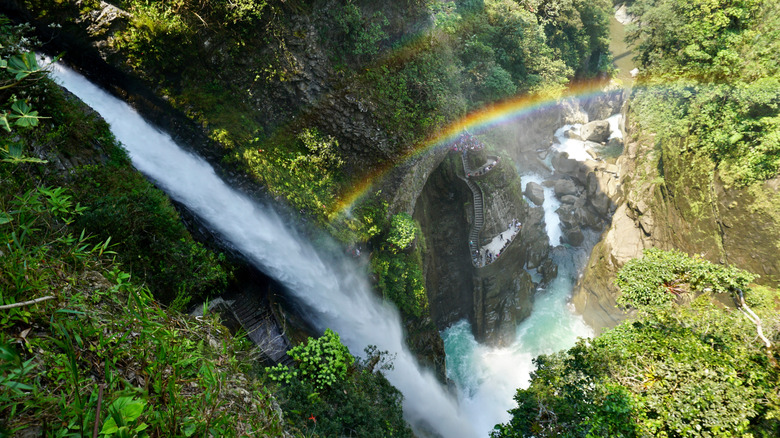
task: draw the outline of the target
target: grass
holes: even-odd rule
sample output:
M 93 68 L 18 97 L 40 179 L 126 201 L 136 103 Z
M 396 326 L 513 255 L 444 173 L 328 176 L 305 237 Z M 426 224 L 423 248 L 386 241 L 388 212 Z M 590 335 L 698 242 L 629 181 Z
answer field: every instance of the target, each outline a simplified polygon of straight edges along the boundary
M 239 436 L 260 432 L 277 437 L 283 430 L 281 419 L 274 407 L 273 399 L 253 369 L 254 351 L 246 340 L 233 337 L 220 323 L 217 314 L 197 318 L 164 309 L 146 288 L 139 285 L 116 263 L 108 241 L 94 242 L 82 234 L 76 238 L 67 227 L 84 210 L 63 190 L 38 188 L 6 204 L 10 220 L 0 227 L 4 256 L 1 262 L 2 305 L 45 296 L 55 297 L 42 303 L 4 310 L 0 322 L 0 428 L 4 434 L 30 432 L 46 436 L 91 436 L 93 428 L 108 436 Z

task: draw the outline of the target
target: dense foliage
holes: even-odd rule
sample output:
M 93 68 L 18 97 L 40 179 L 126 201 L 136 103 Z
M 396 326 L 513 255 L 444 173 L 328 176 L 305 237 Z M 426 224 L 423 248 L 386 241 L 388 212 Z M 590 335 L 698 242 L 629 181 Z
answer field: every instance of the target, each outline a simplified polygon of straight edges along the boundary
M 29 27 L 25 25 L 12 26 L 6 16 L 0 16 L 0 130 L 10 133 L 16 130 L 37 126 L 40 118 L 38 111 L 33 109 L 28 98 L 28 92 L 43 75 L 43 69 L 38 63 L 34 54 L 25 50 L 33 42 L 24 36 Z M 0 159 L 4 162 L 27 162 L 36 160 L 24 156 L 20 142 L 12 140 L 4 136 L 0 143 Z
M 362 180 L 400 158 L 445 125 L 464 116 L 471 109 L 528 92 L 558 93 L 572 76 L 594 76 L 609 69 L 605 24 L 610 8 L 605 0 L 589 1 L 503 0 L 434 2 L 422 0 L 393 1 L 353 0 L 341 2 L 180 0 L 161 2 L 126 0 L 114 3 L 125 12 L 112 25 L 93 23 L 104 3 L 92 0 L 79 3 L 35 0 L 28 6 L 37 17 L 62 25 L 64 30 L 86 38 L 106 39 L 105 53 L 114 64 L 145 79 L 171 103 L 202 126 L 230 166 L 236 166 L 267 188 L 271 194 L 332 231 L 343 243 L 371 249 L 371 268 L 379 293 L 398 305 L 404 315 L 422 319 L 428 314 L 421 255 L 424 246 L 412 244 L 412 221 L 393 224 L 389 210 L 379 217 L 372 198 L 352 208 L 353 215 L 341 215 L 342 196 Z M 180 261 L 170 266 L 155 266 L 156 255 L 142 251 L 119 251 L 128 267 L 160 281 L 154 292 L 179 304 L 188 295 L 202 295 L 223 283 L 230 273 L 218 268 L 223 261 L 202 256 L 200 246 L 166 238 L 167 259 Z M 130 209 L 112 216 L 113 199 L 107 199 L 80 220 L 85 224 L 103 222 L 110 226 L 102 236 L 143 249 L 147 242 L 141 235 L 129 236 L 116 224 L 135 219 Z M 343 99 L 357 106 L 372 132 L 367 139 L 336 130 L 330 120 L 334 101 L 343 106 Z M 75 175 L 88 187 L 106 186 L 115 197 L 134 199 L 105 181 L 100 170 L 85 168 Z M 181 275 L 181 267 L 193 268 L 200 275 L 177 291 L 163 279 Z M 149 203 L 134 203 L 151 223 L 138 228 L 148 229 L 167 221 L 168 216 L 155 214 Z
M 638 18 L 629 29 L 629 40 L 636 44 L 639 62 L 645 67 L 671 77 L 695 77 L 707 81 L 718 81 L 731 79 L 743 75 L 744 61 L 740 51 L 753 49 L 754 39 L 758 34 L 757 24 L 762 17 L 762 5 L 773 3 L 763 0 L 639 0 L 634 2 L 628 10 Z
M 71 232 L 76 219 L 87 212 L 64 188 L 38 187 L 10 199 L 4 192 L 0 205 L 7 218 L 0 226 L 0 252 L 0 305 L 8 306 L 0 314 L 0 436 L 30 433 L 45 436 L 93 436 L 93 428 L 105 437 L 150 436 L 187 437 L 197 435 L 239 436 L 250 431 L 283 432 L 282 424 L 261 381 L 251 376 L 252 352 L 247 342 L 233 338 L 214 315 L 199 320 L 162 309 L 147 288 L 138 285 L 113 259 L 108 240 L 100 241 Z
M 378 246 L 371 259 L 371 270 L 377 281 L 376 286 L 381 295 L 395 304 L 405 317 L 421 318 L 428 314 L 428 303 L 424 277 L 422 271 L 422 255 L 425 251 L 425 245 L 419 225 L 411 216 L 405 213 L 399 213 L 391 217 L 387 233 L 378 235 L 376 241 Z
M 731 266 L 719 266 L 698 257 L 690 257 L 679 251 L 664 251 L 653 248 L 644 251 L 643 258 L 633 259 L 625 264 L 617 275 L 616 284 L 621 292 L 617 301 L 621 306 L 640 309 L 652 309 L 669 303 L 689 290 L 706 290 L 713 293 L 731 293 L 736 294 L 738 290 L 746 289 L 749 283 L 755 279 L 755 275 Z
M 278 435 L 285 429 L 262 382 L 251 374 L 253 353 L 247 342 L 231 336 L 214 314 L 198 320 L 162 308 L 147 287 L 138 285 L 146 278 L 152 284 L 165 283 L 180 293 L 179 306 L 189 297 L 202 275 L 209 287 L 223 287 L 226 273 L 214 254 L 192 241 L 166 197 L 129 167 L 129 162 L 104 125 L 66 97 L 41 74 L 26 45 L 7 45 L 9 40 L 22 41 L 23 27 L 8 27 L 3 20 L 0 30 L 4 48 L 18 51 L 10 59 L 26 59 L 36 78 L 32 84 L 25 83 L 32 73 L 7 83 L 11 101 L 34 105 L 53 119 L 47 124 L 10 124 L 15 136 L 1 138 L 7 157 L 0 166 L 0 390 L 0 436 L 34 435 L 47 436 L 158 436 L 185 437 L 196 435 L 239 436 L 256 430 Z M 47 156 L 61 167 L 66 160 L 109 161 L 102 170 L 94 166 L 72 167 L 76 178 L 70 179 L 43 160 L 22 157 L 13 150 Z M 115 261 L 124 257 L 113 250 L 122 248 L 151 262 L 146 273 L 136 265 L 130 273 Z M 161 244 L 123 242 L 116 246 L 109 235 L 100 241 L 86 231 L 121 231 L 121 241 L 138 236 L 154 238 Z M 111 210 L 100 219 L 86 219 L 95 211 L 90 206 Z M 78 192 L 51 183 L 75 184 Z M 110 218 L 125 221 L 109 227 Z M 90 174 L 89 182 L 80 178 Z
M 103 240 L 109 239 L 118 251 L 118 258 L 126 269 L 148 284 L 157 298 L 167 304 L 176 301 L 179 307 L 185 306 L 190 299 L 204 297 L 224 290 L 231 278 L 231 267 L 223 255 L 216 254 L 194 241 L 185 228 L 178 214 L 166 197 L 141 175 L 132 169 L 128 158 L 110 133 L 106 124 L 93 114 L 87 114 L 50 82 L 42 80 L 28 96 L 37 106 L 57 122 L 44 124 L 15 139 L 19 148 L 25 150 L 42 149 L 47 156 L 64 166 L 73 166 L 69 175 L 50 172 L 46 166 L 25 165 L 0 170 L 3 180 L 2 194 L 9 197 L 33 187 L 37 181 L 47 184 L 72 186 L 72 197 L 86 208 L 85 212 L 74 220 L 73 227 Z M 81 165 L 69 163 L 70 157 L 80 157 Z
M 388 382 L 379 370 L 392 368 L 385 352 L 379 352 L 374 348 L 366 348 L 368 358 L 364 361 L 353 357 L 341 342 L 337 333 L 329 329 L 319 338 L 309 338 L 307 342 L 287 352 L 294 360 L 294 367 L 278 365 L 269 369 L 270 377 L 281 383 L 280 400 L 287 421 L 300 431 L 318 436 L 353 436 L 381 438 L 386 437 L 412 437 L 411 432 L 404 421 L 401 406 L 402 394 Z
M 577 437 L 690 437 L 735 436 L 772 437 L 780 433 L 780 368 L 777 363 L 780 355 L 776 347 L 769 351 L 756 339 L 754 324 L 741 313 L 716 301 L 712 291 L 726 290 L 745 281 L 747 274 L 677 253 L 654 250 L 628 264 L 621 270 L 619 279 L 625 302 L 638 303 L 649 312 L 591 340 L 582 340 L 569 351 L 537 357 L 530 387 L 515 394 L 518 407 L 511 411 L 513 418 L 509 423 L 497 427 L 493 437 L 550 436 Z M 762 318 L 775 342 L 780 338 L 779 293 L 755 286 L 746 293 L 745 299 Z M 685 305 L 655 304 L 645 297 L 668 293 L 668 284 L 675 279 L 685 280 L 674 285 L 677 294 L 700 297 Z
M 412 436 L 400 411 L 401 394 L 374 368 L 383 363 L 383 353 L 368 350 L 369 362 L 356 362 L 332 331 L 290 351 L 298 366 L 277 395 L 272 394 L 250 343 L 229 333 L 215 313 L 194 318 L 175 311 L 196 294 L 222 291 L 229 276 L 224 259 L 191 239 L 167 198 L 131 168 L 128 158 L 110 134 L 105 123 L 70 99 L 43 77 L 34 90 L 26 90 L 27 98 L 53 120 L 34 129 L 17 124 L 13 140 L 21 150 L 32 150 L 57 164 L 15 156 L 0 165 L 0 392 L 0 435 L 141 437 L 240 436 L 284 436 L 290 427 L 307 436 Z M 321 146 L 315 132 L 301 134 L 302 145 L 313 151 Z M 281 397 L 287 410 L 288 422 L 280 415 L 275 397 Z M 300 169 L 319 158 L 301 154 Z M 153 296 L 174 300 L 166 309 Z M 303 407 L 312 420 L 301 415 Z M 47 186 L 48 182 L 71 186 Z
M 203 125 L 213 140 L 224 147 L 223 152 L 275 193 L 319 220 L 326 220 L 338 200 L 339 193 L 383 161 L 396 158 L 446 124 L 463 116 L 467 110 L 524 92 L 559 90 L 573 75 L 591 76 L 609 69 L 606 35 L 610 6 L 606 0 L 589 1 L 501 0 L 438 2 L 415 0 L 392 2 L 357 0 L 342 2 L 176 0 L 168 2 L 124 0 L 115 4 L 130 14 L 119 16 L 120 25 L 94 25 L 87 30 L 89 37 L 102 38 L 109 34 L 111 60 L 148 80 L 165 94 L 171 103 Z M 326 120 L 318 120 L 318 103 L 311 108 L 282 105 L 269 116 L 256 112 L 264 99 L 285 94 L 289 79 L 311 81 L 309 67 L 300 60 L 300 46 L 318 42 L 331 63 L 317 62 L 313 68 L 335 89 L 321 96 L 357 95 L 392 142 L 388 150 L 368 163 L 351 163 L 353 147 L 340 132 L 331 132 Z M 36 15 L 78 33 L 79 16 L 98 16 L 102 3 L 92 0 L 79 3 L 37 0 L 28 5 Z M 328 154 L 335 154 L 329 163 L 300 163 L 301 156 L 313 153 L 301 137 L 312 133 L 314 143 L 330 145 Z M 317 38 L 307 35 L 308 27 L 285 21 L 284 16 L 300 14 L 317 29 Z
M 780 297 L 776 291 L 749 284 L 758 276 L 729 266 L 723 266 L 676 251 L 651 250 L 624 265 L 615 279 L 620 291 L 619 304 L 639 310 L 636 317 L 592 340 L 582 340 L 569 351 L 538 357 L 530 388 L 516 392 L 517 406 L 509 423 L 497 426 L 494 436 L 640 437 L 727 437 L 736 436 L 767 437 L 780 435 L 780 367 L 778 306 Z M 776 177 L 780 169 L 780 149 L 777 142 L 780 89 L 778 85 L 777 41 L 778 7 L 776 2 L 753 0 L 631 0 L 628 11 L 637 16 L 629 30 L 641 71 L 631 102 L 632 117 L 645 132 L 654 133 L 656 142 L 651 155 L 663 196 L 686 196 L 691 221 L 713 209 L 715 173 L 728 185 L 747 187 L 755 194 L 764 181 Z M 689 172 L 705 179 L 690 183 Z M 766 207 L 752 204 L 751 209 L 766 211 Z
M 777 3 L 760 0 L 679 1 L 675 0 L 649 1 L 638 0 L 629 8 L 638 18 L 629 36 L 635 42 L 639 61 L 644 69 L 642 84 L 647 86 L 636 93 L 635 100 L 640 122 L 646 130 L 659 133 L 664 144 L 683 138 L 683 153 L 707 156 L 714 163 L 727 183 L 746 186 L 772 178 L 780 174 L 780 143 L 777 139 L 780 96 L 780 66 L 777 61 L 778 38 L 770 39 L 768 34 L 780 24 L 780 16 Z

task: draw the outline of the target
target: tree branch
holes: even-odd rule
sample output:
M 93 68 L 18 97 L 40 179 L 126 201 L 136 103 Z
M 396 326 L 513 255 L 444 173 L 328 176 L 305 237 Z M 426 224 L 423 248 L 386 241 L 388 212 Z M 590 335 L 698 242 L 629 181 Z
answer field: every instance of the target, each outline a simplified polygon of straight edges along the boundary
M 28 305 L 34 304 L 56 298 L 53 296 L 46 296 L 32 300 L 4 305 L 0 306 L 0 310 L 12 309 L 13 308 L 22 307 Z
M 740 303 L 740 308 L 745 316 L 752 322 L 756 325 L 758 335 L 762 340 L 764 342 L 767 349 L 771 349 L 772 345 L 768 338 L 766 338 L 763 332 L 761 319 L 752 311 L 746 303 L 744 299 L 744 295 L 742 290 L 738 288 Z

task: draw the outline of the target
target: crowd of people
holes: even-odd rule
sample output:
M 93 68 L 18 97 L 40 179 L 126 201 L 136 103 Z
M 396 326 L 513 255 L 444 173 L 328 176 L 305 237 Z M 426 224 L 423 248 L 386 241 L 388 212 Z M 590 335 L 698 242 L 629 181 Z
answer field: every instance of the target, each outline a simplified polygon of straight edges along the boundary
M 521 229 L 522 225 L 517 219 L 513 219 L 508 225 L 508 229 L 492 239 L 492 240 L 480 248 L 475 248 L 473 240 L 469 242 L 472 249 L 472 260 L 475 266 L 480 267 L 485 266 L 497 260 Z
M 484 149 L 484 144 L 478 140 L 478 139 L 467 132 L 462 132 L 459 136 L 457 140 L 452 144 L 451 149 L 453 151 L 464 153 L 470 150 L 472 151 Z
M 468 178 L 484 175 L 496 166 L 499 162 L 500 158 L 496 157 L 492 161 L 487 164 L 479 169 L 473 172 L 468 172 L 467 175 Z

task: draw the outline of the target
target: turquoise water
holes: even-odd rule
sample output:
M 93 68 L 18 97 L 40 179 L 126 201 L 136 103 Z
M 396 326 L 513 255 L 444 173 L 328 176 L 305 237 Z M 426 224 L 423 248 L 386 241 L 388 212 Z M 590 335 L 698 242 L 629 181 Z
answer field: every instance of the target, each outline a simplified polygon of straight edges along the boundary
M 510 416 L 507 411 L 515 406 L 513 397 L 517 388 L 526 388 L 529 383 L 530 374 L 534 369 L 532 359 L 541 354 L 547 354 L 571 347 L 579 337 L 591 337 L 593 333 L 580 316 L 575 314 L 568 301 L 581 269 L 587 259 L 587 254 L 596 236 L 588 236 L 588 244 L 584 244 L 582 249 L 576 250 L 563 246 L 556 247 L 552 253 L 553 260 L 558 264 L 558 277 L 545 289 L 537 291 L 531 316 L 518 325 L 514 342 L 506 348 L 493 348 L 482 345 L 475 341 L 468 322 L 462 320 L 442 333 L 445 345 L 448 376 L 456 385 L 461 410 L 478 432 L 487 435 L 494 425 L 508 420 Z

